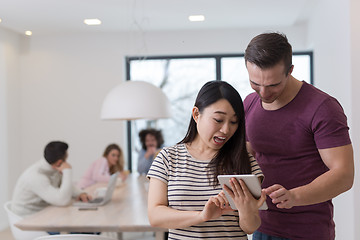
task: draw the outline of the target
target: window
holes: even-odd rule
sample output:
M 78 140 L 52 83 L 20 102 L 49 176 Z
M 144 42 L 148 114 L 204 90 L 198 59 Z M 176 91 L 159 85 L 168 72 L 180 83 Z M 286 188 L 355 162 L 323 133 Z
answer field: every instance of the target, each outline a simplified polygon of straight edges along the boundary
M 129 170 L 136 172 L 138 152 L 142 149 L 138 135 L 141 130 L 149 127 L 161 129 L 165 141 L 164 146 L 171 146 L 182 140 L 186 133 L 191 115 L 191 111 L 197 94 L 202 85 L 208 81 L 217 79 L 227 81 L 237 89 L 243 99 L 250 93 L 253 92 L 248 81 L 248 74 L 245 66 L 243 54 L 234 54 L 232 55 L 217 55 L 183 56 L 147 57 L 145 58 L 127 57 L 126 61 L 127 79 L 134 81 L 140 80 L 149 82 L 161 88 L 167 96 L 171 102 L 173 115 L 171 119 L 161 119 L 152 121 L 138 120 L 128 122 L 128 150 L 129 154 L 128 165 Z M 312 52 L 293 53 L 293 58 L 294 70 L 292 75 L 298 79 L 312 83 Z

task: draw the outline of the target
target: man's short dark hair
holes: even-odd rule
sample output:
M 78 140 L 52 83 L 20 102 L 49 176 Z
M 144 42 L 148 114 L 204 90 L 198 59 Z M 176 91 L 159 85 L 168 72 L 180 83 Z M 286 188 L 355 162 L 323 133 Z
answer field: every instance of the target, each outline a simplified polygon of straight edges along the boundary
M 44 157 L 49 164 L 52 164 L 61 159 L 64 160 L 65 160 L 66 154 L 68 148 L 68 144 L 64 142 L 58 141 L 52 141 L 46 145 L 44 152 Z
M 292 65 L 292 48 L 285 34 L 272 32 L 273 33 L 265 33 L 258 35 L 251 40 L 247 47 L 245 51 L 245 63 L 249 62 L 254 64 L 262 69 L 267 69 L 273 67 L 282 61 L 283 61 L 285 69 L 284 68 L 285 74 L 287 74 Z

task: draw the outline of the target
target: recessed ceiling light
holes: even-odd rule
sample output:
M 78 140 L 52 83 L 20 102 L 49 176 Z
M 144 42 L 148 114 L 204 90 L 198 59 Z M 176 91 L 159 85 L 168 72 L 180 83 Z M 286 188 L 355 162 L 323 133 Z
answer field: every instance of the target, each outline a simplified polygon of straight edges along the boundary
M 192 15 L 190 16 L 189 17 L 189 21 L 204 21 L 205 20 L 205 16 L 203 15 Z
M 1 24 L 2 20 L 0 17 L 0 22 Z
M 102 22 L 98 19 L 85 19 L 84 22 L 85 24 L 90 25 L 100 25 L 101 23 Z
M 30 36 L 32 35 L 32 32 L 30 31 L 25 31 L 25 35 Z

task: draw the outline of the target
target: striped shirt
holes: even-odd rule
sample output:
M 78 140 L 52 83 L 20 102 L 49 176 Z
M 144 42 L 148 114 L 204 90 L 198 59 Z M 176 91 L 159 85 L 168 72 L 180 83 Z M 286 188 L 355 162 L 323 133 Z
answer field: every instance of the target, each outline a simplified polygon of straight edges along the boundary
M 207 167 L 210 161 L 198 160 L 193 158 L 188 151 L 184 143 L 162 149 L 155 159 L 148 173 L 148 177 L 158 179 L 164 182 L 168 187 L 168 203 L 171 208 L 184 211 L 202 211 L 209 198 L 218 194 L 222 189 L 219 183 L 215 188 L 209 182 Z M 179 229 L 169 229 L 169 239 L 177 240 L 192 239 L 247 239 L 247 235 L 239 226 L 239 222 L 238 211 L 222 215 L 217 219 L 210 220 L 197 225 Z M 259 176 L 263 176 L 261 171 L 255 159 L 251 155 L 251 168 L 252 174 Z

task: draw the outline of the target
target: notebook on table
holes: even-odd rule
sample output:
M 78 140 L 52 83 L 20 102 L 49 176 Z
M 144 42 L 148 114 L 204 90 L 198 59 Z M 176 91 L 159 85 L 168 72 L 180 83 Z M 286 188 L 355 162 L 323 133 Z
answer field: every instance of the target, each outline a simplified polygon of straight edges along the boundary
M 104 205 L 110 201 L 112 197 L 114 190 L 115 190 L 117 178 L 119 174 L 119 172 L 115 172 L 117 173 L 112 174 L 108 183 L 108 185 L 105 193 L 103 197 L 97 197 L 87 202 L 77 201 L 73 203 L 73 206 L 84 207 L 95 207 Z

